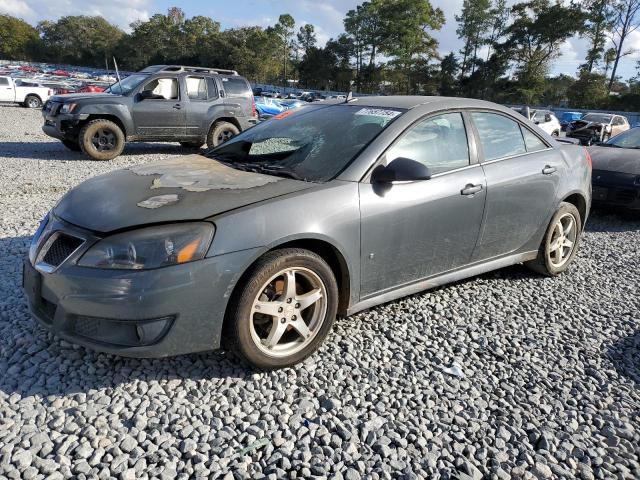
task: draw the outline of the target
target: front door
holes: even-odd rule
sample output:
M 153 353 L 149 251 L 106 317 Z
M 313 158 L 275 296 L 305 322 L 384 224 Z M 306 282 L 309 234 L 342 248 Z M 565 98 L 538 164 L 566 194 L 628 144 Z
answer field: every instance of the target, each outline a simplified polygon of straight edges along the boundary
M 560 152 L 548 144 L 525 126 L 511 117 L 501 113 L 489 112 L 472 112 L 471 117 L 476 127 L 483 156 L 483 167 L 487 183 L 487 194 L 484 224 L 473 260 L 484 260 L 504 255 L 518 250 L 525 246 L 547 221 L 556 202 L 556 193 L 560 177 L 564 174 L 565 166 Z
M 0 102 L 13 102 L 15 99 L 14 88 L 9 79 L 5 77 L 0 77 Z
M 137 95 L 133 108 L 133 114 L 137 135 L 142 138 L 157 139 L 181 138 L 185 135 L 186 125 L 186 102 L 181 101 L 181 93 L 178 79 L 173 77 L 155 78 L 143 86 L 140 92 L 146 91 L 150 93 L 145 97 L 143 93 Z
M 466 125 L 460 112 L 431 116 L 417 123 L 403 134 L 386 153 L 382 163 L 387 164 L 396 158 L 405 157 L 422 162 L 431 170 L 432 178 L 428 180 L 387 185 L 378 185 L 364 182 L 360 184 L 361 220 L 361 293 L 363 299 L 403 285 L 407 285 L 431 276 L 466 265 L 470 261 L 480 229 L 486 192 L 484 175 L 481 167 L 470 154 Z

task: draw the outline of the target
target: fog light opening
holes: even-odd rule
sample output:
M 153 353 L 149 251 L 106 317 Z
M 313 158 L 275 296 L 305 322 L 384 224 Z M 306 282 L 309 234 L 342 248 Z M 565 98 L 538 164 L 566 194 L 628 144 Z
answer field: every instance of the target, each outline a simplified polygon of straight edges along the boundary
M 140 344 L 143 344 L 145 339 L 145 334 L 144 329 L 141 325 L 137 325 L 136 327 L 136 331 L 137 339 Z

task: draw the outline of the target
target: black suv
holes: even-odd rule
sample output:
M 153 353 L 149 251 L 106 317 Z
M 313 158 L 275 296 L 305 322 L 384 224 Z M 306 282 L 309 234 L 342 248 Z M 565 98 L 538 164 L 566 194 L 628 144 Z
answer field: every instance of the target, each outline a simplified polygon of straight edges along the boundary
M 231 70 L 214 69 L 171 65 L 156 65 L 133 74 L 112 85 L 103 93 L 57 95 L 50 98 L 43 108 L 44 123 L 43 131 L 50 136 L 59 139 L 71 150 L 82 151 L 95 160 L 111 160 L 122 152 L 126 141 L 147 141 L 178 142 L 185 147 L 199 148 L 206 142 L 209 147 L 217 146 L 257 122 L 252 91 L 247 80 Z

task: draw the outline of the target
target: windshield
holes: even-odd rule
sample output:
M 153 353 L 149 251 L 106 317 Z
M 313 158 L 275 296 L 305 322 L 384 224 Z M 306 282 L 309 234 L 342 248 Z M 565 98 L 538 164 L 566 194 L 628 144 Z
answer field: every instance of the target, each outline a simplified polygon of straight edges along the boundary
M 583 121 L 599 123 L 607 124 L 611 122 L 612 118 L 612 116 L 611 115 L 601 114 L 590 114 L 592 113 L 585 115 L 582 119 Z
M 640 128 L 634 128 L 618 135 L 612 138 L 605 143 L 605 145 L 622 148 L 635 149 L 640 149 Z
M 144 81 L 149 76 L 140 74 L 135 74 L 127 77 L 123 79 L 119 82 L 117 82 L 108 87 L 104 92 L 121 95 L 127 95 Z
M 397 117 L 406 110 L 391 108 L 373 108 L 347 104 L 338 105 L 321 105 L 300 110 L 288 110 L 246 131 L 220 146 L 210 151 L 205 155 L 235 168 L 314 182 L 324 182 L 329 181 L 345 169 L 358 154 L 365 147 Z

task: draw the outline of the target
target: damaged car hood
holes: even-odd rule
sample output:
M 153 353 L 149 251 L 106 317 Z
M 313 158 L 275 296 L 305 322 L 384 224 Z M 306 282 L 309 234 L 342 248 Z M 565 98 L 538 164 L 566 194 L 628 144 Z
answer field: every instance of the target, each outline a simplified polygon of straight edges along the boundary
M 200 220 L 244 206 L 313 187 L 313 183 L 283 178 L 275 176 L 237 170 L 200 155 L 192 155 L 185 157 L 175 157 L 164 161 L 145 164 L 119 170 L 87 180 L 67 193 L 53 210 L 55 215 L 70 223 L 97 232 L 103 233 L 148 224 L 188 220 Z
M 596 147 L 589 148 L 589 152 L 592 158 L 593 166 L 594 170 L 612 171 L 629 174 L 640 175 L 640 150 L 620 148 L 610 147 Z

